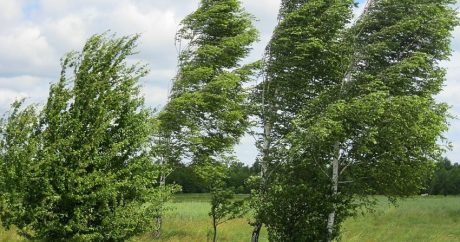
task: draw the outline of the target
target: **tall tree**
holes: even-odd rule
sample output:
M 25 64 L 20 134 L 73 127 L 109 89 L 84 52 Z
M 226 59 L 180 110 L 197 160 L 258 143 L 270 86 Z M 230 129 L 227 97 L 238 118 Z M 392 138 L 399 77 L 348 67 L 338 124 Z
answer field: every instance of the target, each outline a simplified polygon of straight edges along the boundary
M 240 66 L 241 60 L 247 56 L 250 50 L 250 46 L 257 38 L 257 32 L 252 24 L 252 18 L 241 6 L 240 0 L 202 0 L 198 9 L 183 20 L 181 28 L 177 34 L 177 43 L 181 50 L 179 57 L 178 73 L 174 81 L 169 102 L 160 115 L 161 124 L 167 138 L 167 149 L 173 151 L 181 151 L 177 153 L 170 152 L 167 158 L 172 162 L 171 156 L 175 159 L 186 159 L 193 163 L 199 174 L 211 173 L 204 176 L 215 175 L 215 179 L 204 179 L 210 182 L 208 185 L 212 191 L 222 189 L 220 178 L 225 179 L 221 174 L 221 165 L 228 162 L 234 146 L 245 132 L 248 126 L 248 114 L 246 106 L 247 92 L 243 85 L 248 81 L 257 65 L 257 63 L 244 66 Z M 220 198 L 213 196 L 213 204 Z M 219 195 L 218 191 L 211 194 Z
M 282 167 L 287 158 L 281 148 L 287 145 L 285 137 L 293 128 L 293 121 L 309 101 L 319 95 L 322 91 L 335 85 L 339 82 L 342 71 L 344 65 L 341 58 L 344 51 L 340 38 L 344 28 L 351 16 L 351 8 L 353 4 L 352 0 L 334 1 L 308 0 L 283 0 L 280 7 L 279 22 L 267 47 L 265 61 L 264 80 L 259 86 L 255 95 L 255 101 L 263 132 L 259 141 L 261 172 L 260 184 L 254 195 L 256 214 L 252 241 L 257 241 L 262 223 L 274 222 L 269 210 L 275 211 L 267 207 L 275 197 L 267 194 L 278 178 L 276 174 L 283 174 Z
M 350 1 L 312 1 L 298 6 L 298 13 L 305 9 L 309 14 L 299 15 L 309 20 L 290 33 L 296 34 L 303 27 L 311 36 L 303 40 L 304 45 L 311 47 L 304 53 L 298 51 L 293 53 L 292 64 L 297 58 L 297 54 L 304 56 L 316 54 L 313 60 L 319 64 L 308 66 L 302 74 L 312 81 L 305 83 L 307 97 L 281 142 L 281 151 L 285 156 L 280 169 L 284 173 L 276 173 L 274 184 L 271 188 L 269 231 L 272 240 L 278 241 L 291 240 L 307 240 L 330 241 L 338 235 L 340 223 L 360 206 L 372 204 L 367 195 L 372 194 L 383 194 L 392 198 L 419 192 L 425 178 L 433 167 L 433 162 L 439 155 L 442 149 L 436 142 L 447 128 L 446 118 L 447 106 L 436 102 L 433 97 L 441 90 L 445 72 L 439 65 L 439 61 L 447 59 L 450 53 L 449 44 L 452 30 L 457 23 L 457 17 L 451 5 L 454 1 L 410 1 L 382 0 L 370 1 L 364 14 L 350 27 L 344 24 L 349 18 Z M 322 12 L 331 13 L 341 9 L 345 12 L 328 18 L 329 21 L 319 21 Z M 276 212 L 284 207 L 290 207 L 287 213 Z M 327 11 L 315 12 L 321 6 L 328 7 Z M 320 69 L 325 72 L 314 75 L 312 71 Z M 322 26 L 329 32 L 325 33 L 318 32 Z M 321 39 L 328 34 L 332 35 L 330 39 Z M 305 194 L 304 199 L 300 199 L 297 194 Z
M 158 216 L 159 195 L 161 191 L 156 187 L 159 169 L 154 160 L 150 145 L 154 125 L 151 111 L 144 106 L 144 100 L 139 93 L 138 80 L 148 72 L 144 66 L 126 64 L 125 58 L 133 54 L 138 36 L 131 37 L 109 38 L 103 34 L 91 37 L 80 53 L 70 53 L 63 60 L 60 80 L 50 88 L 49 98 L 38 118 L 38 125 L 34 125 L 36 121 L 29 108 L 16 116 L 18 108 L 14 108 L 6 129 L 2 134 L 2 144 L 9 144 L 1 149 L 2 172 L 17 172 L 16 166 L 29 166 L 23 171 L 29 173 L 13 181 L 2 174 L 2 223 L 7 226 L 14 225 L 31 238 L 47 241 L 122 241 L 151 229 L 153 217 Z M 23 120 L 28 128 L 18 133 L 14 121 Z M 4 185 L 17 181 L 22 184 L 15 191 Z M 15 147 L 26 146 L 27 149 L 19 153 Z M 31 141 L 24 142 L 25 136 L 32 136 Z M 12 159 L 20 154 L 21 159 Z

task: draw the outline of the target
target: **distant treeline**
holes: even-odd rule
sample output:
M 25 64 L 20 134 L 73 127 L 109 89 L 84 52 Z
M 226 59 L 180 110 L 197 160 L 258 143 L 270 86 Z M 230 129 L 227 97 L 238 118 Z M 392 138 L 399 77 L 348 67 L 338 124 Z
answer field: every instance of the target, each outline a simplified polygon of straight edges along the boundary
M 451 162 L 449 159 L 445 158 L 443 160 L 437 163 L 434 174 L 427 182 L 427 188 L 425 192 L 434 195 L 460 195 L 460 164 Z M 167 183 L 181 185 L 183 193 L 204 193 L 209 192 L 209 190 L 205 183 L 195 174 L 193 165 L 178 164 L 172 173 L 167 177 Z M 235 193 L 246 194 L 250 192 L 250 185 L 247 181 L 250 176 L 259 174 L 260 170 L 259 163 L 256 163 L 250 166 L 240 162 L 230 165 L 230 172 L 226 180 L 227 187 L 235 189 Z
M 196 173 L 193 165 L 178 164 L 171 174 L 167 178 L 167 184 L 177 184 L 181 186 L 183 193 L 204 193 L 209 192 L 209 188 L 207 186 L 204 181 L 202 181 Z M 250 191 L 250 186 L 247 181 L 250 176 L 258 175 L 260 171 L 259 163 L 257 162 L 250 166 L 240 162 L 237 162 L 230 165 L 229 172 L 225 181 L 227 188 L 231 188 L 235 190 L 236 193 L 243 194 L 248 194 Z
M 433 176 L 428 183 L 429 187 L 427 193 L 434 195 L 460 195 L 460 165 L 457 163 L 452 163 L 449 159 L 445 158 L 436 164 L 436 168 Z

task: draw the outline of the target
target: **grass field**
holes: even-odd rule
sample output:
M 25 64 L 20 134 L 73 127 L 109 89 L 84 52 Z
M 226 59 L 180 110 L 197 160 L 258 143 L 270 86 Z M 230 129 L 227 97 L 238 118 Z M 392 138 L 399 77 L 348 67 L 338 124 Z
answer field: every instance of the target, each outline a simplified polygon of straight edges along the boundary
M 418 197 L 401 200 L 398 207 L 389 206 L 384 198 L 380 198 L 375 213 L 362 215 L 347 220 L 342 229 L 342 241 L 363 242 L 392 241 L 399 242 L 406 241 L 413 242 L 460 241 L 460 197 L 428 196 L 430 197 Z M 208 215 L 209 209 L 208 196 L 201 194 L 192 194 L 188 195 L 177 195 L 171 205 L 171 210 L 167 212 L 164 221 L 164 230 L 161 238 L 156 240 L 149 234 L 135 238 L 131 242 L 145 242 L 150 241 L 167 242 L 206 242 L 211 236 L 211 225 Z M 233 242 L 248 241 L 251 233 L 251 228 L 248 224 L 248 218 L 244 218 L 231 221 L 219 226 L 219 241 L 229 241 Z M 0 230 L 0 241 L 23 241 L 12 231 Z M 268 241 L 266 232 L 264 229 L 260 241 Z

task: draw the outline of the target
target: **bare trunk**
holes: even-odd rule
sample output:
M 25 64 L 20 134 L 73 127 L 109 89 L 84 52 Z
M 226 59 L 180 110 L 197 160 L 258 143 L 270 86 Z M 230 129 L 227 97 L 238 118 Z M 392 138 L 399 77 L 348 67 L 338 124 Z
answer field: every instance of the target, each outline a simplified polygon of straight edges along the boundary
M 337 195 L 338 191 L 339 171 L 339 161 L 340 155 L 339 144 L 336 144 L 334 148 L 336 155 L 333 159 L 332 164 L 332 176 L 331 180 L 333 185 L 332 188 L 332 196 L 334 197 Z M 334 210 L 329 214 L 327 224 L 328 236 L 327 240 L 328 242 L 332 241 L 334 229 L 335 220 L 336 214 L 335 208 L 334 206 Z
M 217 222 L 215 218 L 213 216 L 213 242 L 217 242 Z
M 155 232 L 155 238 L 159 238 L 161 236 L 162 222 L 163 222 L 162 217 L 162 210 L 161 212 L 157 218 L 156 217 L 157 229 Z M 165 186 L 165 181 L 166 177 L 164 172 L 161 172 L 160 179 L 160 189 L 164 190 Z M 160 209 L 162 209 L 161 207 Z
M 332 195 L 333 197 L 337 196 L 338 192 L 339 174 L 339 168 L 340 150 L 338 142 L 334 148 L 336 155 L 332 162 L 332 176 L 331 180 L 333 185 L 332 188 Z M 327 224 L 328 236 L 327 240 L 328 242 L 332 241 L 333 236 L 336 214 L 335 207 L 334 210 L 329 214 Z M 344 84 L 350 81 L 352 72 L 351 70 L 356 63 L 357 55 L 359 54 L 359 50 L 355 50 L 354 57 L 350 65 L 342 82 L 342 90 L 344 85 Z M 361 19 L 368 13 L 369 9 L 373 7 L 375 0 L 367 0 L 363 11 L 357 20 Z
M 262 224 L 260 223 L 258 223 L 254 225 L 251 239 L 251 242 L 258 242 L 259 240 L 260 233 L 262 226 Z
M 267 175 L 269 159 L 270 143 L 270 136 L 272 128 L 272 124 L 269 122 L 265 122 L 264 127 L 263 143 L 262 148 L 263 155 L 261 165 L 261 169 L 260 173 L 261 179 L 261 181 L 262 179 L 259 190 L 260 196 L 260 198 L 258 198 L 263 200 L 266 188 L 267 182 Z M 259 240 L 260 232 L 263 225 L 261 221 L 259 219 L 253 226 L 253 230 L 251 238 L 251 242 L 258 242 Z
M 261 171 L 262 185 L 264 186 L 266 182 L 269 159 L 270 153 L 270 142 L 271 136 L 270 138 L 272 127 L 272 123 L 268 122 L 264 124 L 264 137 L 263 145 L 262 150 L 263 148 L 263 154 L 261 166 Z
M 160 238 L 161 234 L 162 224 L 162 215 L 158 216 L 156 219 L 157 227 L 155 231 L 154 232 L 154 237 L 156 238 Z
M 161 168 L 159 184 L 161 192 L 161 195 L 159 196 L 163 196 L 163 194 L 165 191 L 165 187 L 166 175 L 163 169 L 164 169 L 165 160 L 163 157 L 161 160 Z M 160 212 L 157 217 L 156 220 L 157 227 L 154 233 L 155 238 L 159 238 L 161 236 L 162 222 L 163 222 L 162 217 L 163 213 L 162 209 L 163 209 L 161 205 L 160 206 Z M 161 198 L 159 199 L 163 200 L 163 198 Z

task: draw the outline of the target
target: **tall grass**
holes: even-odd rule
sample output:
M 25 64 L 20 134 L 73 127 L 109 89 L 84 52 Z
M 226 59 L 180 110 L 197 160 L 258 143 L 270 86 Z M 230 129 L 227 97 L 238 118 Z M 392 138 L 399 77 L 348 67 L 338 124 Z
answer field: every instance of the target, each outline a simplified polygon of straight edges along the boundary
M 349 219 L 344 224 L 342 230 L 342 237 L 343 241 L 357 242 L 370 241 L 404 241 L 425 242 L 443 241 L 448 242 L 460 241 L 460 197 L 428 196 L 430 197 L 414 197 L 399 201 L 397 207 L 389 205 L 384 198 L 380 198 L 375 213 L 368 214 Z
M 208 214 L 210 210 L 209 195 L 205 194 L 190 194 L 182 195 L 177 195 L 170 205 L 170 209 L 165 215 L 163 231 L 161 238 L 156 240 L 149 234 L 134 239 L 133 242 L 161 241 L 162 242 L 203 242 L 212 240 L 212 227 L 211 220 Z M 253 228 L 248 224 L 249 218 L 246 217 L 232 220 L 218 226 L 218 241 L 246 242 L 250 240 L 250 236 Z M 268 241 L 266 230 L 262 230 L 260 241 Z M 238 195 L 234 199 L 244 199 L 247 195 Z

